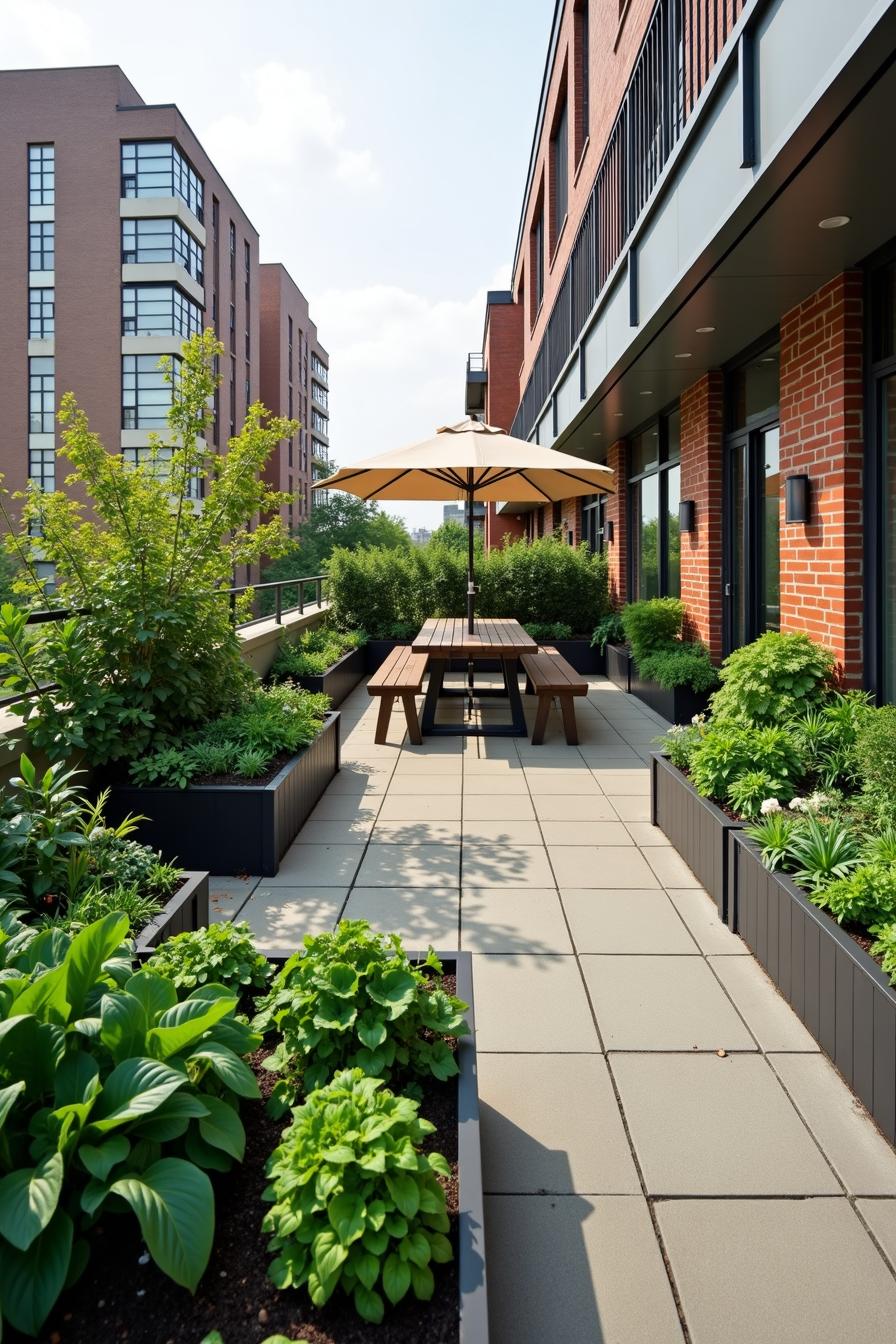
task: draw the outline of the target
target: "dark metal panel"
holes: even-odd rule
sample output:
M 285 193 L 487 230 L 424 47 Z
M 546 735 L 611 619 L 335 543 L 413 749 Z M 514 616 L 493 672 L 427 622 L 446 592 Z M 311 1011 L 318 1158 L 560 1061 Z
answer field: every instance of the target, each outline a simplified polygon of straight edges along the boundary
M 791 989 L 790 1002 L 801 1019 L 805 1020 L 805 950 L 806 916 L 802 909 L 794 904 L 792 913 L 791 926 Z
M 853 1078 L 853 966 L 851 961 L 839 946 L 836 953 L 836 973 L 835 992 L 836 1018 L 834 1062 L 845 1078 L 851 1083 Z
M 875 1119 L 890 1142 L 896 1142 L 896 1013 L 892 1004 L 879 992 L 874 997 L 874 1021 L 873 1098 L 871 1109 Z
M 819 1024 L 817 1038 L 823 1050 L 833 1058 L 836 1050 L 836 945 L 831 939 L 821 937 L 819 943 Z M 894 1017 L 894 1027 L 896 1027 L 896 1017 Z
M 871 1109 L 873 1105 L 874 1089 L 874 987 L 855 965 L 853 971 L 853 1058 L 852 1085 L 857 1094 Z
M 813 921 L 806 919 L 805 924 L 804 949 L 804 972 L 805 988 L 804 1021 L 808 1029 L 817 1040 L 820 1026 L 819 998 L 820 972 L 819 960 L 820 954 L 819 946 L 820 936 L 819 926 Z

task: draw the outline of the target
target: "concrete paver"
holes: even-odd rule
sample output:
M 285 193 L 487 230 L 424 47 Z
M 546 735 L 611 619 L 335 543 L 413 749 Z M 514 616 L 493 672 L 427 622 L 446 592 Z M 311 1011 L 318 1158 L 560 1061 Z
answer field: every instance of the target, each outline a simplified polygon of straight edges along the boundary
M 666 893 L 658 889 L 627 889 L 623 891 L 586 888 L 561 888 L 561 898 L 577 952 L 603 954 L 679 954 L 699 956 L 700 950 Z

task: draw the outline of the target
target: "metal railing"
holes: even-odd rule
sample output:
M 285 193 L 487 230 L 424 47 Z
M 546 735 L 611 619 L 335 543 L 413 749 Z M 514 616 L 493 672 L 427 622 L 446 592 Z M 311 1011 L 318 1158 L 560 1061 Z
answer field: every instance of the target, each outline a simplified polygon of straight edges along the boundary
M 484 353 L 481 351 L 468 352 L 467 361 L 467 373 L 480 373 L 485 371 Z
M 228 597 L 231 612 L 235 617 L 238 595 L 247 592 L 266 595 L 272 592 L 274 600 L 270 611 L 262 611 L 248 620 L 238 623 L 236 629 L 245 629 L 273 617 L 276 624 L 282 624 L 283 617 L 292 613 L 303 614 L 307 605 L 322 605 L 325 576 L 318 575 L 216 589 L 214 595 Z M 26 625 L 37 625 L 91 614 L 91 607 L 40 610 L 29 612 L 26 619 Z M 58 688 L 57 684 L 48 682 L 33 690 L 0 698 L 0 709 Z M 296 588 L 296 600 L 293 606 L 283 606 L 283 589 Z M 313 597 L 306 597 L 306 587 L 312 589 Z M 260 605 L 268 605 L 263 595 Z
M 513 436 L 527 438 L 626 245 L 644 208 L 729 37 L 748 0 L 657 0 L 595 179 L 562 280 L 511 429 Z

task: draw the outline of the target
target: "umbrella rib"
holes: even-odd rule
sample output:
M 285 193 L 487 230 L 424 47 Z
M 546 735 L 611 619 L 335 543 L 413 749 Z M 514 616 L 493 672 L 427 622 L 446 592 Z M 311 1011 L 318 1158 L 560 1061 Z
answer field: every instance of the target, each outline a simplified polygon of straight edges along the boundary
M 547 494 L 536 484 L 529 477 L 524 470 L 520 470 L 518 474 L 534 490 L 538 492 L 545 501 L 550 503 L 554 502 L 551 497 Z
M 409 473 L 409 469 L 403 469 L 392 478 L 381 485 L 376 487 L 368 494 L 362 497 L 366 503 L 367 502 L 382 491 L 389 488 L 400 479 Z
M 502 469 L 496 469 L 496 474 L 488 479 L 487 483 L 490 487 L 495 484 L 500 483 L 512 476 L 520 474 L 520 468 L 504 468 Z
M 453 468 L 448 468 L 437 470 L 422 468 L 421 472 L 438 480 L 447 482 L 455 485 L 466 492 L 467 487 L 466 483 Z
M 562 471 L 563 475 L 587 485 L 592 486 L 595 492 L 616 493 L 610 487 L 592 482 L 587 479 L 576 474 L 565 467 Z

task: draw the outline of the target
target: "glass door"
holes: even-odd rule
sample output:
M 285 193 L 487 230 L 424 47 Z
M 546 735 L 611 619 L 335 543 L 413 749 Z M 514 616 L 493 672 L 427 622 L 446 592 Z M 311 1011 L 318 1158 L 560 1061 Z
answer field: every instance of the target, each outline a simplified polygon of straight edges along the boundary
M 780 629 L 780 499 L 781 483 L 779 449 L 780 430 L 776 423 L 730 436 L 726 448 L 725 494 L 726 536 L 724 559 L 724 629 L 726 653 L 753 640 L 766 631 Z
M 761 565 L 759 599 L 759 624 L 762 631 L 778 631 L 780 627 L 780 501 L 781 487 L 779 441 L 780 431 L 778 424 L 757 432 L 758 464 L 763 501 L 761 524 L 763 534 L 761 540 Z

